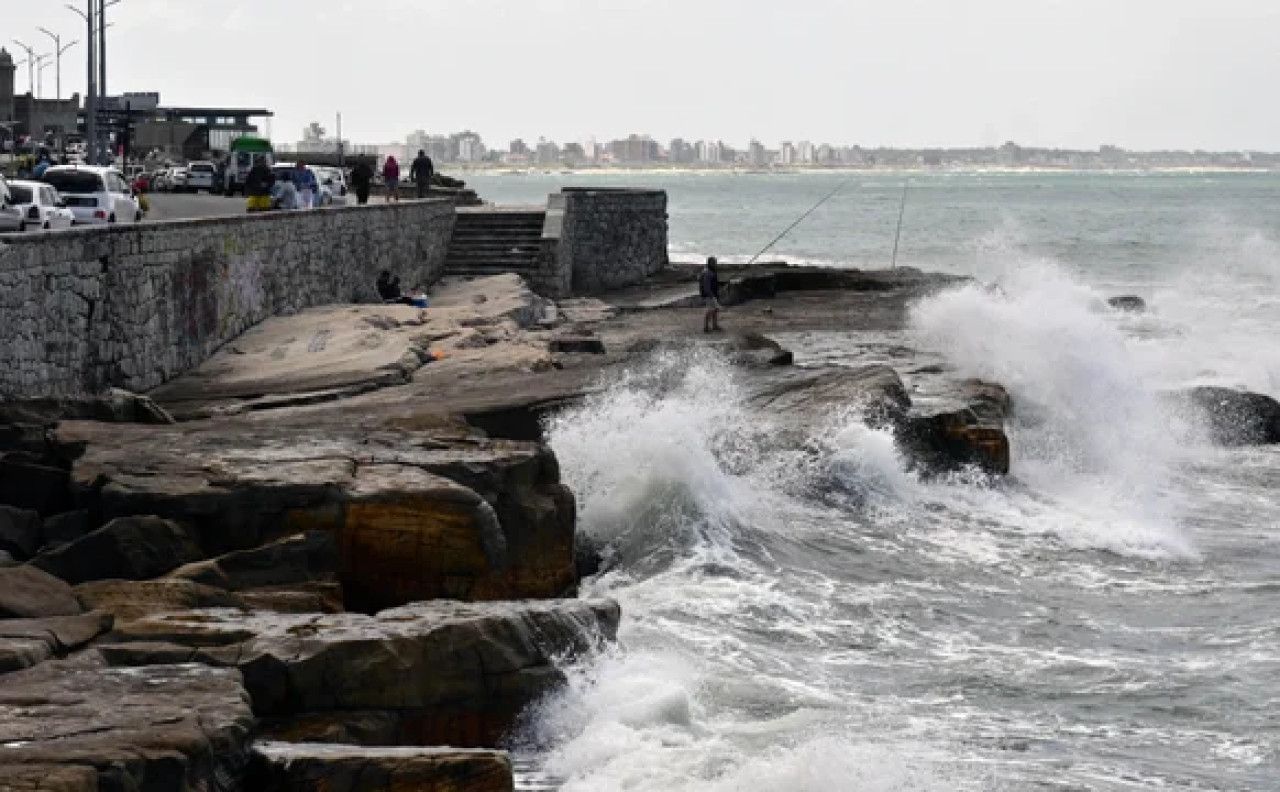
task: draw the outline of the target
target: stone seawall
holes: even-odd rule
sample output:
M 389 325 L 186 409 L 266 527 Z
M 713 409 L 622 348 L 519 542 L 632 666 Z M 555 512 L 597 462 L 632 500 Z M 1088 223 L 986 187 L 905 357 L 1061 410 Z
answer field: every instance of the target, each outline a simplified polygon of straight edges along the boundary
M 429 201 L 92 229 L 0 238 L 0 398 L 59 397 L 99 392 L 111 386 L 144 392 L 200 364 L 221 346 L 268 317 L 325 304 L 376 301 L 375 278 L 383 268 L 398 274 L 404 285 L 428 287 L 441 277 L 455 217 L 452 201 Z
M 667 196 L 665 191 L 645 190 L 589 190 L 565 189 L 563 217 L 557 254 L 558 275 L 560 279 L 571 274 L 572 291 L 576 293 L 597 293 L 639 284 L 668 264 Z

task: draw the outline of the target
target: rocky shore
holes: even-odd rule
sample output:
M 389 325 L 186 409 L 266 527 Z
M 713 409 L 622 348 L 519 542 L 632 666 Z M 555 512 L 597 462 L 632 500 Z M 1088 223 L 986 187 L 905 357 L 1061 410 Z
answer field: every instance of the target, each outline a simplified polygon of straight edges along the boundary
M 268 320 L 228 345 L 200 367 L 145 396 L 116 392 L 93 398 L 0 404 L 0 790 L 512 790 L 508 744 L 521 711 L 561 684 L 564 663 L 591 656 L 615 639 L 622 615 L 616 603 L 577 598 L 579 577 L 594 561 L 578 540 L 575 500 L 542 436 L 543 420 L 664 350 L 700 350 L 740 370 L 750 408 L 802 442 L 806 425 L 831 412 L 854 408 L 869 425 L 892 432 L 904 461 L 924 477 L 976 470 L 991 486 L 1012 473 L 1006 424 L 1017 406 L 1000 384 L 969 380 L 901 344 L 910 303 L 959 280 L 915 271 L 862 272 L 769 266 L 725 272 L 728 334 L 703 335 L 693 270 L 674 267 L 641 288 L 598 299 L 544 300 L 513 275 L 441 284 L 426 311 L 404 306 L 332 306 Z M 1225 443 L 1280 441 L 1280 407 L 1260 396 L 1203 390 L 1168 397 L 1210 415 L 1213 439 Z M 794 360 L 787 338 L 837 333 L 853 366 Z

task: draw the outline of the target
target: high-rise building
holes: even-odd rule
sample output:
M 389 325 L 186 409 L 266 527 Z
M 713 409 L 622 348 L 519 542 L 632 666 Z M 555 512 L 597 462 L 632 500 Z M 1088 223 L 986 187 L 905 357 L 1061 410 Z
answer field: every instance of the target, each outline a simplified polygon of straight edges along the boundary
M 815 163 L 815 147 L 813 143 L 809 141 L 801 141 L 796 148 L 796 158 L 800 164 L 811 165 Z
M 696 152 L 693 146 L 686 141 L 680 138 L 676 138 L 671 141 L 668 151 L 668 160 L 674 164 L 687 164 L 693 162 L 696 157 Z
M 610 148 L 615 162 L 640 164 L 652 162 L 658 159 L 659 152 L 657 143 L 648 136 L 632 134 L 627 139 L 611 141 Z
M 553 141 L 540 137 L 537 144 L 536 151 L 536 161 L 541 164 L 551 164 L 558 163 L 561 158 L 561 154 L 559 146 Z
M 510 154 L 517 156 L 527 156 L 532 152 L 523 139 L 516 139 L 510 142 L 508 150 Z
M 761 142 L 753 138 L 748 146 L 747 155 L 747 161 L 750 166 L 758 168 L 763 167 L 767 164 L 767 151 Z
M 706 164 L 718 164 L 722 162 L 724 158 L 724 149 L 723 144 L 719 141 L 699 141 L 697 145 L 697 150 L 698 162 Z
M 600 153 L 600 148 L 594 136 L 588 138 L 582 145 L 583 159 L 587 162 L 594 162 L 598 160 Z
M 457 158 L 458 162 L 473 163 L 483 161 L 488 153 L 480 135 L 468 130 L 452 136 L 457 152 Z
M 796 147 L 789 141 L 784 141 L 781 145 L 779 155 L 779 163 L 784 166 L 794 166 L 797 162 L 797 156 Z

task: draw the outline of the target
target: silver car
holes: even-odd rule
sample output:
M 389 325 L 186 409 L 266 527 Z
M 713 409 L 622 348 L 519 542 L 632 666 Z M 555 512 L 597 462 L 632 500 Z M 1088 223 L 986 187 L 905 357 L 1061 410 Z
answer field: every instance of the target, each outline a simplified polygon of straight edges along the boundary
M 8 184 L 4 177 L 0 175 L 0 233 L 9 232 L 23 232 L 26 228 L 25 214 L 15 203 Z

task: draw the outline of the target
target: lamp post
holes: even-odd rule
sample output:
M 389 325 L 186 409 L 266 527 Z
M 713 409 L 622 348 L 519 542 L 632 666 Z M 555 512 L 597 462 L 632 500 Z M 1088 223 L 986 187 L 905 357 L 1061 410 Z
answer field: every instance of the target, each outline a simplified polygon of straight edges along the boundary
M 24 62 L 28 65 L 29 77 L 28 93 L 34 94 L 35 88 L 35 69 L 37 61 L 33 48 L 14 38 L 13 43 L 26 52 L 27 57 Z
M 36 94 L 37 99 L 43 99 L 42 76 L 43 72 L 50 64 L 53 55 L 49 54 L 44 54 L 36 57 L 36 77 L 37 81 Z
M 56 83 L 56 99 L 61 102 L 60 67 L 61 57 L 65 52 L 78 43 L 78 40 L 74 40 L 63 46 L 61 43 L 61 37 L 54 33 L 43 27 L 38 27 L 38 30 L 52 39 L 54 43 Z
M 96 162 L 97 146 L 95 65 L 94 26 L 94 0 L 86 0 L 87 11 L 82 11 L 78 8 L 69 4 L 65 6 L 79 15 L 85 20 L 87 27 L 87 81 L 85 105 L 85 134 L 86 156 L 90 163 Z
M 106 30 L 108 26 L 106 22 L 106 9 L 121 2 L 123 0 L 99 0 L 99 21 L 98 25 L 99 41 L 99 66 L 98 85 L 99 95 L 104 101 L 107 95 L 106 66 L 107 62 L 106 55 Z

